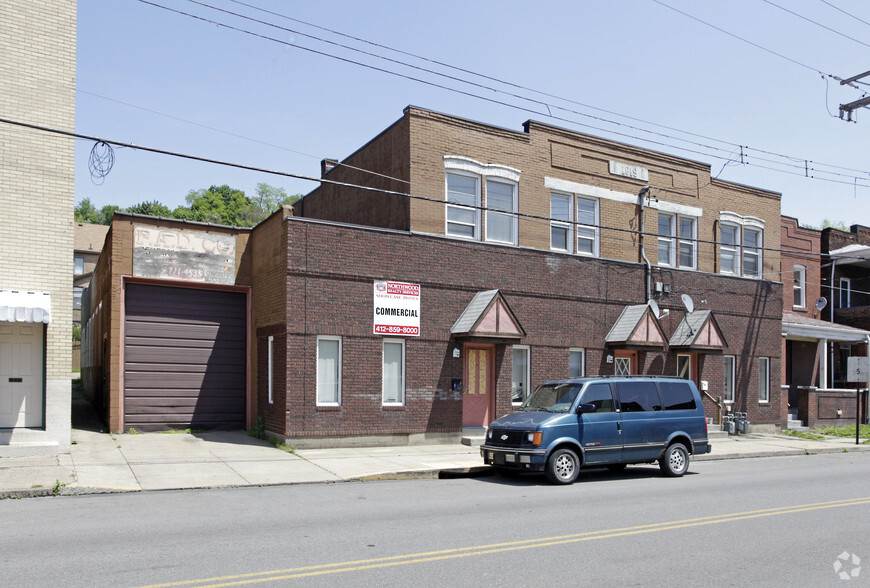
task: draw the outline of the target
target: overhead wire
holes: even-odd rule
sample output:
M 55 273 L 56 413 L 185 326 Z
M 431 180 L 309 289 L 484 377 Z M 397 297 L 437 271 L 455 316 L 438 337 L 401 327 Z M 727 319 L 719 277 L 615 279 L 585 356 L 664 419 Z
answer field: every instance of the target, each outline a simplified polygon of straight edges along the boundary
M 798 158 L 777 153 L 769 150 L 757 149 L 746 146 L 742 146 L 725 141 L 709 138 L 715 141 L 722 143 L 731 147 L 730 151 L 727 151 L 723 148 L 695 142 L 679 137 L 675 137 L 641 128 L 628 126 L 618 122 L 573 111 L 568 111 L 572 113 L 590 117 L 605 123 L 629 128 L 660 137 L 695 145 L 699 149 L 690 149 L 684 146 L 680 146 L 662 141 L 658 141 L 647 138 L 620 132 L 609 129 L 581 123 L 575 120 L 552 115 L 550 108 L 566 110 L 556 105 L 546 104 L 548 111 L 536 111 L 489 97 L 482 96 L 419 78 L 367 64 L 328 53 L 319 51 L 296 44 L 264 35 L 207 18 L 164 6 L 148 0 L 138 0 L 141 2 L 159 8 L 185 16 L 207 22 L 242 33 L 257 36 L 267 40 L 288 45 L 325 56 L 330 57 L 386 73 L 433 86 L 491 102 L 511 108 L 540 115 L 546 117 L 602 132 L 609 133 L 654 145 L 677 149 L 689 153 L 726 161 L 726 167 L 730 162 L 735 161 L 731 155 L 734 147 L 739 147 L 742 151 L 747 152 L 753 150 L 766 154 L 770 156 L 786 160 L 786 162 L 770 160 L 766 161 L 772 165 L 780 165 L 798 170 L 803 168 L 805 173 L 803 174 L 792 172 L 791 175 L 810 177 L 816 179 L 835 181 L 829 178 L 820 177 L 818 174 L 847 177 L 852 180 L 863 179 L 848 175 L 830 171 L 824 168 L 839 169 L 846 171 L 852 171 L 862 174 L 870 174 L 864 170 L 852 169 L 814 161 L 811 170 L 808 166 L 809 160 Z M 283 30 L 293 32 L 297 31 L 241 15 L 241 17 L 268 25 Z M 197 0 L 188 0 L 192 3 L 231 14 L 237 14 L 221 9 L 215 8 L 208 4 Z M 759 166 L 770 171 L 788 171 L 775 168 L 768 166 Z M 755 165 L 751 162 L 746 162 L 744 157 L 740 163 L 746 165 Z M 235 0 L 230 0 L 242 5 L 247 6 L 251 5 Z M 497 81 L 500 83 L 510 83 L 494 78 L 489 78 Z M 279 16 L 285 16 L 274 12 L 266 11 L 268 13 Z M 545 104 L 540 101 L 530 100 L 537 104 Z M 319 37 L 309 36 L 320 41 Z M 652 0 L 666 6 L 668 6 L 656 0 Z M 801 165 L 795 161 L 805 163 L 801 167 Z M 291 17 L 285 17 L 294 20 L 299 20 Z M 830 74 L 822 74 L 834 78 Z M 858 184 L 860 186 L 864 188 L 865 184 Z M 463 83 L 473 83 L 464 80 Z M 684 131 L 678 131 L 678 132 L 690 134 Z M 728 156 L 720 154 L 726 152 Z M 809 171 L 813 171 L 813 175 L 810 175 Z M 764 161 L 764 157 L 759 159 Z M 450 79 L 456 79 L 454 76 Z M 712 153 L 707 150 L 713 150 Z M 397 60 L 390 60 L 394 62 Z
M 864 20 L 848 12 L 826 0 L 819 0 L 824 4 L 864 24 L 870 26 L 870 22 Z
M 866 47 L 870 49 L 870 44 L 866 43 L 830 27 L 827 26 L 791 10 L 776 3 L 771 0 L 761 0 L 765 3 L 779 9 L 792 15 L 826 30 Z
M 82 140 L 92 141 L 98 144 L 109 145 L 234 168 L 326 184 L 413 199 L 444 205 L 451 204 L 447 199 L 429 197 L 410 193 L 332 180 L 325 178 L 317 178 L 290 172 L 269 169 L 178 152 L 74 132 L 0 117 L 1 123 Z M 636 229 L 609 226 L 597 224 L 595 228 L 620 234 L 667 239 L 677 241 L 690 241 L 696 245 L 733 245 L 714 240 L 693 238 L 682 239 L 677 235 L 662 235 L 658 233 L 642 232 Z M 565 223 L 555 218 L 516 211 L 508 212 L 511 217 L 529 219 L 548 224 L 555 221 Z M 782 254 L 807 255 L 806 251 L 761 246 L 748 248 L 754 250 L 776 252 Z M 486 212 L 505 213 L 505 210 L 462 204 L 464 208 L 474 209 Z M 870 261 L 870 257 L 858 256 L 836 255 L 837 259 L 847 259 Z M 588 225 L 574 221 L 569 223 L 575 227 Z M 833 257 L 830 253 L 818 253 L 820 257 Z M 667 267 L 663 269 L 671 270 L 680 268 Z

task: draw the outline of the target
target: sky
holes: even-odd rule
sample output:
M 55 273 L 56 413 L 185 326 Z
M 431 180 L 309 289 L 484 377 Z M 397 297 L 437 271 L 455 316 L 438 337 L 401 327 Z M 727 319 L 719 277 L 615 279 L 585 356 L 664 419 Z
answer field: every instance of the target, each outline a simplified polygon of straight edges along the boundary
M 344 159 L 399 118 L 408 104 L 519 131 L 529 119 L 705 163 L 721 179 L 782 193 L 782 213 L 799 219 L 802 225 L 819 226 L 825 221 L 870 225 L 870 109 L 857 110 L 857 123 L 839 120 L 838 105 L 861 99 L 870 88 L 870 76 L 856 89 L 837 82 L 870 70 L 870 5 L 861 0 L 747 0 L 493 1 L 332 0 L 327 2 L 284 0 L 79 0 L 75 131 L 83 135 L 318 179 L 321 158 Z M 253 197 L 260 182 L 283 188 L 290 194 L 305 194 L 317 186 L 316 182 L 115 147 L 113 165 L 104 178 L 92 178 L 88 163 L 94 140 L 76 140 L 76 203 L 88 197 L 93 204 L 127 206 L 154 199 L 174 209 L 190 191 L 227 183 Z

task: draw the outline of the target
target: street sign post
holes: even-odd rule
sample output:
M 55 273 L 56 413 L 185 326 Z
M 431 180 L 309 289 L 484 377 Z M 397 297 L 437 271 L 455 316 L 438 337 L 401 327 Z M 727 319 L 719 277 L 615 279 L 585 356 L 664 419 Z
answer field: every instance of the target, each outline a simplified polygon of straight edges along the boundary
M 861 382 L 870 382 L 870 357 L 849 357 L 847 360 L 847 381 L 856 383 L 856 445 L 860 444 L 861 398 L 863 391 L 860 386 Z

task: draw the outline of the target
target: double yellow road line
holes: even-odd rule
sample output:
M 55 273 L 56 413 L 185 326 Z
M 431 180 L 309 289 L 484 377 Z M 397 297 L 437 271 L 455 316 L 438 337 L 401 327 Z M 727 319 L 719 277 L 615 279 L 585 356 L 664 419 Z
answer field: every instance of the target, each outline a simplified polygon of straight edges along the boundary
M 870 497 L 857 498 L 726 514 L 590 532 L 434 551 L 386 557 L 300 567 L 151 585 L 143 588 L 162 588 L 188 586 L 213 588 L 279 581 L 323 575 L 344 573 L 477 556 L 590 541 L 694 527 L 728 523 L 744 520 L 793 514 L 805 512 L 870 504 Z

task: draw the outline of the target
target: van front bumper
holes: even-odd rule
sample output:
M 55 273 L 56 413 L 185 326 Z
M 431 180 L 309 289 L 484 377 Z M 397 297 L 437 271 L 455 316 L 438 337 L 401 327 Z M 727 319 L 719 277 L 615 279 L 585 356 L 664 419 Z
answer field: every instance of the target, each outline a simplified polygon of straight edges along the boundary
M 513 469 L 525 471 L 543 471 L 546 463 L 546 450 L 542 449 L 524 449 L 497 447 L 482 445 L 480 448 L 480 452 L 485 464 L 500 468 Z

